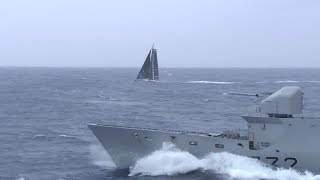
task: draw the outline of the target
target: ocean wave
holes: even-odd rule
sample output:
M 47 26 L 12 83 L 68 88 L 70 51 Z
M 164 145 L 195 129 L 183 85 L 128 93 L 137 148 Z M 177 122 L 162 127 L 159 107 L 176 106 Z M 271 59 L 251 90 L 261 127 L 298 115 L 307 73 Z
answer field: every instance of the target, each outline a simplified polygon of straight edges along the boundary
M 19 177 L 19 178 L 16 179 L 18 180 L 27 180 L 23 177 Z M 1 178 L 0 177 L 0 179 L 1 179 Z
M 6 176 L 0 176 L 0 180 L 28 180 L 30 179 L 20 176 L 16 177 Z
M 196 83 L 211 84 L 231 84 L 242 83 L 240 82 L 233 82 L 219 81 L 189 81 L 186 83 Z
M 59 137 L 68 138 L 76 138 L 74 136 L 61 134 L 62 135 L 58 135 Z
M 310 81 L 305 81 L 303 82 L 312 83 L 320 83 L 320 81 L 312 80 Z
M 275 81 L 275 83 L 298 83 L 301 81 L 291 80 L 278 80 L 280 81 Z
M 36 139 L 41 138 L 46 138 L 47 136 L 43 134 L 36 134 L 38 135 L 34 135 L 32 138 Z
M 301 173 L 292 169 L 280 169 L 282 168 L 273 169 L 264 164 L 260 161 L 254 159 L 225 152 L 219 153 L 211 153 L 202 158 L 198 158 L 185 151 L 182 151 L 173 145 L 168 143 L 164 143 L 162 148 L 138 160 L 134 166 L 130 168 L 130 172 L 129 176 L 133 176 L 137 175 L 142 176 L 153 176 L 166 175 L 170 176 L 180 174 L 184 174 L 189 172 L 198 170 L 205 171 L 212 171 L 219 174 L 222 174 L 234 179 L 269 179 L 290 180 L 288 179 L 303 180 L 308 179 L 313 180 L 320 179 L 320 175 L 314 175 L 308 171 Z
M 106 100 L 97 100 L 87 99 L 89 100 L 85 100 L 85 103 L 91 104 L 95 104 L 106 103 Z
M 320 83 L 320 81 L 314 80 L 305 80 L 301 81 L 293 80 L 280 80 L 273 82 L 278 84 L 285 83 Z M 265 81 L 259 81 L 254 83 L 260 84 L 269 83 Z

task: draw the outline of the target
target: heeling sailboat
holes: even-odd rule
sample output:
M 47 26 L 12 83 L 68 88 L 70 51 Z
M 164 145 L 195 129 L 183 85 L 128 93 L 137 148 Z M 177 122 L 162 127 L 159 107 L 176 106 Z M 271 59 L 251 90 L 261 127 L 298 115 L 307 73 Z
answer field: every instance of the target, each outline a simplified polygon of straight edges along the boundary
M 157 55 L 157 50 L 153 48 L 155 47 L 153 45 L 149 52 L 145 61 L 137 77 L 137 79 L 157 80 L 159 80 L 158 62 Z

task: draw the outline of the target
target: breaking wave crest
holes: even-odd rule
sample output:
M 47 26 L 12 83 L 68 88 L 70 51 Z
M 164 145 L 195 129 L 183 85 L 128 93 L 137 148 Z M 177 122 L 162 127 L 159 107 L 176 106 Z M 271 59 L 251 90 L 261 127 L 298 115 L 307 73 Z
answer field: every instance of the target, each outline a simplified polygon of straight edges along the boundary
M 58 137 L 67 138 L 76 138 L 74 136 L 62 134 L 57 136 L 60 136 Z
M 231 84 L 242 83 L 240 82 L 232 82 L 218 81 L 189 81 L 186 83 L 196 83 L 211 84 Z
M 274 82 L 278 84 L 285 83 L 320 83 L 320 81 L 314 80 L 307 80 L 303 81 L 291 80 L 278 80 L 280 81 L 276 81 Z
M 274 82 L 279 84 L 280 83 L 298 83 L 301 81 L 291 80 L 278 80 L 280 81 L 276 81 Z
M 306 81 L 304 82 L 313 83 L 320 83 L 320 81 L 312 80 L 310 81 Z
M 129 176 L 136 176 L 134 175 L 147 176 L 171 175 L 184 174 L 195 170 L 208 171 L 212 171 L 218 174 L 222 174 L 236 179 L 272 179 L 287 180 L 291 179 L 300 180 L 320 180 L 320 175 L 314 175 L 309 172 L 301 173 L 292 169 L 280 169 L 282 168 L 273 169 L 267 166 L 258 160 L 229 153 L 224 152 L 220 153 L 211 153 L 202 158 L 198 158 L 187 152 L 180 150 L 173 145 L 168 143 L 164 143 L 162 148 L 145 157 L 138 160 L 134 166 L 130 168 L 130 172 Z
M 94 165 L 106 168 L 114 168 L 116 167 L 110 156 L 101 145 L 91 145 L 89 146 L 90 158 L 91 160 Z
M 46 138 L 47 136 L 43 134 L 37 134 L 32 137 L 34 139 Z

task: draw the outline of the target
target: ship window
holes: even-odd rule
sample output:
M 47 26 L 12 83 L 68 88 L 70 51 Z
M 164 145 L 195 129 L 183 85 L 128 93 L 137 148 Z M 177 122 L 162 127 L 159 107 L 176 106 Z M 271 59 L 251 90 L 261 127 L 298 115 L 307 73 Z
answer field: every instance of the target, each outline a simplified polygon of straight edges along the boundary
M 243 147 L 243 144 L 242 143 L 238 143 L 238 147 L 239 146 Z
M 253 141 L 249 141 L 249 149 L 254 150 L 254 142 Z
M 195 141 L 189 141 L 189 144 L 192 145 L 197 145 L 199 144 Z
M 171 142 L 175 142 L 176 140 L 176 136 L 170 136 L 170 138 Z
M 152 138 L 146 136 L 145 139 L 147 141 L 152 141 Z
M 224 145 L 222 144 L 215 144 L 215 147 L 218 148 L 224 148 Z

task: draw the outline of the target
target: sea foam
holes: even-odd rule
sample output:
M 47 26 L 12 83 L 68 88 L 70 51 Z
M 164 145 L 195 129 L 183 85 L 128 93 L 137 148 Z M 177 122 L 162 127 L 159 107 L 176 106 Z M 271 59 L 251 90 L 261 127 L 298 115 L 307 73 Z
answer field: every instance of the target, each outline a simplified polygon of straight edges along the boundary
M 211 84 L 223 84 L 227 85 L 228 84 L 233 84 L 240 83 L 242 82 L 232 82 L 218 81 L 189 81 L 186 83 L 196 83 Z
M 301 81 L 291 80 L 278 80 L 280 81 L 276 81 L 274 82 L 279 84 L 280 83 L 298 83 Z
M 135 165 L 131 167 L 129 176 L 133 176 L 137 175 L 142 176 L 153 176 L 166 175 L 170 176 L 174 175 L 183 174 L 196 170 L 207 171 L 212 171 L 218 174 L 222 174 L 235 179 L 260 179 L 299 180 L 320 180 L 320 176 L 307 172 L 301 173 L 292 169 L 280 169 L 282 168 L 273 169 L 267 166 L 258 160 L 225 152 L 219 153 L 211 153 L 202 158 L 198 158 L 185 151 L 181 151 L 173 145 L 168 143 L 164 143 L 162 148 L 138 160 Z

